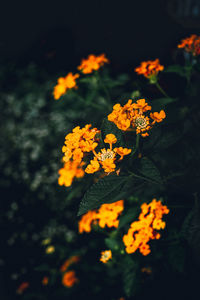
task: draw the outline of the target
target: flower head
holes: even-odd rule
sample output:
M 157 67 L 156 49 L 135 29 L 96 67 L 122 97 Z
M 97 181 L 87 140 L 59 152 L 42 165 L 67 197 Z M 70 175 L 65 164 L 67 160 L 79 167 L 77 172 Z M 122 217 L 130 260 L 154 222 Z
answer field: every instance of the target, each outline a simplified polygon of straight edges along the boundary
M 116 167 L 115 160 L 116 162 L 116 156 L 118 153 L 118 151 L 113 151 L 112 149 L 112 145 L 117 142 L 117 139 L 114 134 L 109 134 L 105 136 L 104 142 L 109 144 L 109 149 L 104 149 L 106 148 L 101 149 L 100 152 L 96 153 L 94 149 L 93 151 L 94 155 L 94 159 L 90 161 L 90 163 L 85 170 L 86 173 L 92 173 L 97 172 L 100 168 L 101 166 L 105 173 L 110 173 L 114 171 L 115 171 Z M 118 160 L 121 160 L 124 155 L 128 155 L 131 151 L 131 149 L 124 148 L 120 147 L 121 149 L 121 153 L 124 149 L 123 155 L 120 155 L 120 159 Z
M 81 75 L 77 74 L 74 74 L 74 76 L 71 72 L 69 73 L 68 73 L 66 77 L 60 77 L 57 84 L 54 88 L 53 95 L 54 95 L 54 99 L 57 100 L 64 94 L 66 93 L 68 89 L 77 88 L 76 81 L 76 79 Z
M 44 285 L 48 285 L 49 279 L 46 275 L 44 278 L 43 276 L 42 283 Z
M 18 294 L 23 294 L 23 293 L 29 286 L 29 282 L 22 282 L 18 288 L 16 292 Z
M 63 185 L 67 187 L 71 186 L 72 182 L 73 182 L 74 178 L 81 178 L 83 177 L 85 172 L 84 171 L 81 167 L 85 164 L 83 162 L 79 163 L 78 162 L 69 160 L 68 162 L 65 162 L 63 168 L 61 168 L 58 172 L 60 176 L 58 179 L 58 183 L 59 185 Z
M 126 252 L 130 254 L 130 253 L 134 253 L 137 249 L 145 256 L 151 252 L 150 247 L 147 243 L 152 239 L 160 239 L 160 234 L 155 230 L 165 229 L 165 223 L 162 219 L 163 215 L 169 213 L 169 209 L 165 206 L 162 205 L 161 201 L 158 201 L 154 198 L 150 204 L 144 203 L 141 206 L 141 212 L 139 216 L 139 220 L 132 223 L 129 229 L 127 234 L 123 236 L 123 241 L 126 247 Z
M 150 61 L 152 60 L 142 62 L 140 66 L 136 68 L 135 67 L 135 72 L 139 74 L 139 75 L 143 75 L 147 78 L 151 79 L 151 77 L 156 77 L 159 71 L 163 71 L 164 67 L 164 66 L 161 65 L 159 59 L 157 59 Z
M 104 263 L 107 263 L 108 261 L 108 260 L 112 259 L 112 254 L 111 250 L 106 250 L 101 252 L 101 256 L 100 261 Z
M 62 280 L 62 284 L 67 287 L 72 287 L 77 281 L 78 283 L 78 278 L 76 276 L 75 271 L 71 270 L 72 271 L 69 271 L 65 273 L 64 274 Z
M 104 54 L 97 56 L 90 54 L 87 59 L 82 59 L 80 66 L 78 66 L 78 70 L 80 70 L 83 72 L 81 73 L 87 74 L 92 73 L 92 72 L 97 70 L 106 63 L 110 62 L 109 61 L 105 56 Z
M 101 228 L 105 228 L 105 226 L 109 227 L 109 228 L 113 227 L 117 228 L 119 224 L 118 216 L 119 218 L 119 216 L 122 212 L 124 208 L 124 200 L 120 200 L 113 203 L 107 204 L 102 204 L 100 208 L 98 210 L 90 211 L 89 211 L 81 217 L 81 219 L 79 222 L 79 233 L 88 232 L 90 232 L 92 224 L 94 223 L 98 224 Z
M 141 136 L 145 137 L 149 135 L 148 132 L 153 126 L 156 122 L 158 123 L 162 121 L 166 116 L 164 111 L 162 109 L 160 113 L 157 112 L 151 113 L 148 112 L 151 111 L 151 106 L 147 103 L 145 99 L 140 99 L 135 102 L 137 103 L 132 103 L 132 102 L 131 98 L 123 107 L 119 104 L 114 105 L 112 113 L 108 115 L 108 120 L 115 123 L 118 128 L 124 131 L 126 131 L 131 130 L 130 126 L 131 127 L 136 131 L 136 134 L 140 134 Z
M 62 265 L 60 268 L 61 273 L 62 272 L 65 272 L 68 268 L 69 266 L 80 261 L 80 257 L 78 256 L 72 256 L 66 260 Z
M 53 254 L 51 253 L 55 252 L 55 247 L 51 245 L 50 245 L 46 248 L 45 252 L 48 254 Z
M 189 37 L 182 40 L 180 44 L 179 43 L 178 48 L 184 48 L 186 52 L 188 52 L 192 54 L 193 56 L 197 56 L 200 55 L 200 36 L 198 36 L 195 34 L 194 34 Z

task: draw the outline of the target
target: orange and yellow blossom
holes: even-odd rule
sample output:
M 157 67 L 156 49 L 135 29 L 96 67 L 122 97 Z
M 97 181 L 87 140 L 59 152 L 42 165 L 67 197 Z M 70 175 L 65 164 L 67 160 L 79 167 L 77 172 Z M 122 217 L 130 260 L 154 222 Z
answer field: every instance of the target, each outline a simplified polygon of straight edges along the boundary
M 104 142 L 109 144 L 110 148 L 108 149 L 103 148 L 98 154 L 95 150 L 93 150 L 94 158 L 94 159 L 90 161 L 90 163 L 85 170 L 86 173 L 91 173 L 89 174 L 96 172 L 102 167 L 104 171 L 104 172 L 109 173 L 115 171 L 116 167 L 115 161 L 116 159 L 116 153 L 117 155 L 119 151 L 120 153 L 120 160 L 125 156 L 123 155 L 128 155 L 131 151 L 131 149 L 123 148 L 122 147 L 118 148 L 112 149 L 112 145 L 117 142 L 117 139 L 114 134 L 108 134 L 104 140 Z
M 80 261 L 80 257 L 78 256 L 72 256 L 64 262 L 60 268 L 61 273 L 62 272 L 65 272 L 71 264 L 76 263 Z
M 102 204 L 100 208 L 98 210 L 90 211 L 89 211 L 81 217 L 81 219 L 79 222 L 79 233 L 88 232 L 92 231 L 91 230 L 92 223 L 98 224 L 101 228 L 105 228 L 105 226 L 108 226 L 109 228 L 113 227 L 117 228 L 119 223 L 118 217 L 120 215 L 124 208 L 124 203 L 123 199 L 118 201 L 110 204 Z
M 62 152 L 64 153 L 63 161 L 68 162 L 70 159 L 80 164 L 82 160 L 85 152 L 89 152 L 94 150 L 98 144 L 97 141 L 96 134 L 100 131 L 96 129 L 98 128 L 91 128 L 92 124 L 88 124 L 84 126 L 86 127 L 80 128 L 80 126 L 75 127 L 72 131 L 72 133 L 67 134 L 65 138 L 65 144 L 62 148 Z
M 90 232 L 91 230 L 92 223 L 96 220 L 96 212 L 94 211 L 88 211 L 87 213 L 82 216 L 78 224 L 79 230 L 79 232 L 80 234 L 84 232 Z
M 77 281 L 78 283 L 78 278 L 76 276 L 75 271 L 71 270 L 72 271 L 69 271 L 65 273 L 64 274 L 62 280 L 62 284 L 67 287 L 72 287 Z
M 106 250 L 101 252 L 101 256 L 100 261 L 104 263 L 107 263 L 108 261 L 108 260 L 112 259 L 112 254 L 111 250 Z
M 163 71 L 164 67 L 164 66 L 161 65 L 159 59 L 157 59 L 150 61 L 152 60 L 142 62 L 140 66 L 136 68 L 135 67 L 135 72 L 139 74 L 140 75 L 144 75 L 146 78 L 151 79 L 151 77 L 156 77 L 159 71 Z
M 23 294 L 23 293 L 29 286 L 30 285 L 29 282 L 22 282 L 18 288 L 16 292 L 18 294 Z
M 73 88 L 77 89 L 76 80 L 81 75 L 77 74 L 74 74 L 74 76 L 71 72 L 69 73 L 68 73 L 66 77 L 60 77 L 57 84 L 54 88 L 53 95 L 54 95 L 54 99 L 57 100 L 64 94 L 66 93 L 68 89 L 72 89 Z
M 143 203 L 141 206 L 142 211 L 139 216 L 139 220 L 132 223 L 129 229 L 127 234 L 123 236 L 123 241 L 126 247 L 126 252 L 130 254 L 130 253 L 134 253 L 137 249 L 145 256 L 151 252 L 150 247 L 147 243 L 152 239 L 160 239 L 160 234 L 155 230 L 165 229 L 166 223 L 162 219 L 163 215 L 169 213 L 169 209 L 165 206 L 162 205 L 161 201 L 158 201 L 154 198 L 150 204 Z
M 200 55 L 200 36 L 198 36 L 195 34 L 194 34 L 189 37 L 182 40 L 180 44 L 179 43 L 178 48 L 184 48 L 186 52 L 192 53 L 193 56 L 197 56 Z
M 82 59 L 80 66 L 78 66 L 78 70 L 81 70 L 82 73 L 87 74 L 92 73 L 92 72 L 97 70 L 106 63 L 109 63 L 109 61 L 105 56 L 105 54 L 102 54 L 98 56 L 92 54 L 90 55 L 89 55 L 87 59 Z
M 132 103 L 132 99 L 129 99 L 127 103 L 123 107 L 119 104 L 114 105 L 112 113 L 108 115 L 108 120 L 115 123 L 118 128 L 124 131 L 126 131 L 131 130 L 130 126 L 131 127 L 136 131 L 136 134 L 141 134 L 141 136 L 145 137 L 149 135 L 148 131 L 149 131 L 156 122 L 161 122 L 166 116 L 164 111 L 162 109 L 160 113 L 156 112 L 148 114 L 150 110 L 151 112 L 151 106 L 149 106 L 145 99 L 140 99 L 135 102 L 137 103 Z M 153 119 L 153 121 L 150 120 Z
M 71 186 L 72 182 L 73 182 L 74 178 L 81 178 L 83 177 L 85 172 L 84 171 L 81 167 L 85 164 L 83 162 L 79 163 L 78 162 L 69 160 L 68 162 L 65 162 L 63 168 L 61 168 L 58 172 L 60 176 L 58 179 L 58 183 L 61 187 L 63 185 L 67 187 Z
M 43 276 L 42 283 L 44 285 L 48 285 L 49 279 L 46 275 L 44 278 Z

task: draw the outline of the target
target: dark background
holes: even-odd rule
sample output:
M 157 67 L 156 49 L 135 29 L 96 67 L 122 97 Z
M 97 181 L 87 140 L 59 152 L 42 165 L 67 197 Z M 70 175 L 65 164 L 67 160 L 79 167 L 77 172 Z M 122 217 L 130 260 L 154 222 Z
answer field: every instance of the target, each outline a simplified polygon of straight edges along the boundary
M 171 49 L 175 48 L 180 39 L 192 33 L 198 33 L 200 26 L 200 0 L 158 0 L 150 1 L 146 0 L 134 1 L 93 0 L 79 1 L 48 1 L 44 0 L 42 1 L 5 1 L 1 4 L 0 15 L 0 62 L 15 62 L 19 68 L 31 62 L 35 62 L 49 72 L 66 71 L 79 64 L 81 58 L 86 56 L 91 53 L 98 54 L 104 52 L 110 59 L 116 69 L 125 69 L 127 72 L 142 60 L 154 59 L 158 56 L 161 61 L 166 60 L 171 56 Z

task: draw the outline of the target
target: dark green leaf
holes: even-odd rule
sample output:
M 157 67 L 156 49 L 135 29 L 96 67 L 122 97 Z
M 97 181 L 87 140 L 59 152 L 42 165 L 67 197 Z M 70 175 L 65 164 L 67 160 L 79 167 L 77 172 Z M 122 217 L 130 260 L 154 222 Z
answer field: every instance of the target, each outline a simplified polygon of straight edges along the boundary
M 83 214 L 90 210 L 97 208 L 102 204 L 105 203 L 111 203 L 120 200 L 122 190 L 124 185 L 128 178 L 124 176 L 110 175 L 101 179 L 96 183 L 92 185 L 90 189 L 86 192 L 81 202 L 79 207 L 78 216 Z
M 106 246 L 110 249 L 113 250 L 117 250 L 119 247 L 119 242 L 114 239 L 110 238 L 106 238 L 105 241 Z
M 176 65 L 170 65 L 172 66 L 167 66 L 169 67 L 165 68 L 165 72 L 168 73 L 176 73 L 181 76 L 186 77 L 187 77 L 185 68 L 184 66 Z
M 120 229 L 126 225 L 127 224 L 134 221 L 135 219 L 139 214 L 139 209 L 136 207 L 132 208 L 128 209 L 130 210 L 125 211 L 125 212 L 120 218 L 118 229 Z
M 136 293 L 139 287 L 139 278 L 137 273 L 138 268 L 138 264 L 134 261 L 133 260 L 130 256 L 126 256 L 123 261 L 123 279 L 124 291 L 127 297 L 134 296 Z
M 144 179 L 146 178 L 147 181 L 151 181 L 155 183 L 162 184 L 162 179 L 159 171 L 152 161 L 147 158 L 142 158 L 139 165 L 138 172 L 143 175 L 144 175 Z

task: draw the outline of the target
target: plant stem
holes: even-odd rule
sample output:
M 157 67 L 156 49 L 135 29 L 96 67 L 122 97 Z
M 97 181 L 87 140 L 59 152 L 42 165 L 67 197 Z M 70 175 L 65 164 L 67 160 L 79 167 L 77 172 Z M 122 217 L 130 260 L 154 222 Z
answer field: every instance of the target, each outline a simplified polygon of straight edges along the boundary
M 98 71 L 96 71 L 96 76 L 100 84 L 103 89 L 105 94 L 108 101 L 108 108 L 111 109 L 112 109 L 112 104 L 111 100 L 110 95 L 107 88 L 101 78 Z
M 131 156 L 133 156 L 139 148 L 139 144 L 140 134 L 136 134 L 136 142 L 134 151 L 132 151 Z
M 169 97 L 165 91 L 163 89 L 157 81 L 155 84 L 158 89 L 165 97 L 170 98 L 172 97 Z

